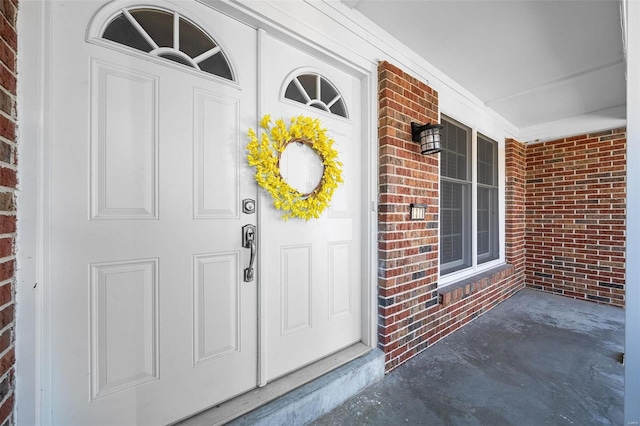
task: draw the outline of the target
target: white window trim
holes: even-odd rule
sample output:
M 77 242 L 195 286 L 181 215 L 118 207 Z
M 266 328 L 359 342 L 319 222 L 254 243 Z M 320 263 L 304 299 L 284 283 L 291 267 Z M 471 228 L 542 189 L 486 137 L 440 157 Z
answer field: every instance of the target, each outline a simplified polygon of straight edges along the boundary
M 505 139 L 504 135 L 492 135 L 491 132 L 484 131 L 477 126 L 467 124 L 464 120 L 460 120 L 448 114 L 443 113 L 446 117 L 463 125 L 471 129 L 471 159 L 472 165 L 471 169 L 472 181 L 472 205 L 471 224 L 473 237 L 471 241 L 472 251 L 471 259 L 472 263 L 471 267 L 444 275 L 441 274 L 440 267 L 440 251 L 438 248 L 438 288 L 442 288 L 447 286 L 469 278 L 506 263 L 505 258 L 506 237 L 505 230 L 505 219 L 506 215 L 505 208 L 505 179 L 506 175 L 505 152 Z M 498 143 L 498 197 L 499 221 L 498 225 L 499 229 L 499 258 L 480 264 L 477 263 L 477 215 L 477 193 L 477 138 L 479 133 L 488 138 Z M 442 225 L 439 223 L 439 230 Z M 439 222 L 441 217 L 439 214 Z

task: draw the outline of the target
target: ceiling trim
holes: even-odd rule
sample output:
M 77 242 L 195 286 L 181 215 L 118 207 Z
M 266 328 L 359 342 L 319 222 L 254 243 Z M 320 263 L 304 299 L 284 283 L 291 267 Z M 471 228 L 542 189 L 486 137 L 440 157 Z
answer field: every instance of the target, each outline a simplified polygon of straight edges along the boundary
M 342 3 L 346 5 L 346 6 L 350 8 L 354 8 L 359 4 L 361 0 L 342 0 Z
M 558 79 L 548 82 L 532 88 L 508 95 L 492 99 L 486 102 L 486 106 L 490 106 L 523 96 L 551 90 L 557 87 L 564 85 L 573 80 L 611 68 L 624 64 L 624 60 L 621 60 L 593 68 Z
M 535 143 L 548 141 L 557 139 L 561 137 L 567 137 L 617 128 L 625 127 L 627 123 L 626 116 L 626 104 L 614 107 L 552 122 L 545 123 L 520 129 L 519 137 L 518 141 L 526 143 Z

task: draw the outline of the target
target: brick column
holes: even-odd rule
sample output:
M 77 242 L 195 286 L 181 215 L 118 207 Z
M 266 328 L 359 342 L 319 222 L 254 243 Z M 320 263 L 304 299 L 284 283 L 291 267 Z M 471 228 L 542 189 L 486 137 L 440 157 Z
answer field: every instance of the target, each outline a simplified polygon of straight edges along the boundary
M 387 370 L 397 366 L 427 346 L 426 330 L 418 331 L 425 324 L 429 308 L 437 304 L 438 299 L 436 294 L 438 266 L 439 155 L 422 156 L 418 144 L 411 141 L 411 121 L 422 123 L 438 121 L 438 95 L 434 90 L 387 62 L 382 62 L 379 66 L 379 225 L 378 241 L 379 255 L 378 281 L 379 285 L 379 344 L 386 354 Z M 427 214 L 425 220 L 413 221 L 409 219 L 409 203 L 427 204 Z
M 525 175 L 526 171 L 526 145 L 512 139 L 507 139 L 505 145 L 505 167 L 506 175 L 505 198 L 505 218 L 506 224 L 505 249 L 506 261 L 515 267 L 515 272 L 520 275 L 521 280 L 524 280 L 525 256 L 525 213 L 526 179 Z

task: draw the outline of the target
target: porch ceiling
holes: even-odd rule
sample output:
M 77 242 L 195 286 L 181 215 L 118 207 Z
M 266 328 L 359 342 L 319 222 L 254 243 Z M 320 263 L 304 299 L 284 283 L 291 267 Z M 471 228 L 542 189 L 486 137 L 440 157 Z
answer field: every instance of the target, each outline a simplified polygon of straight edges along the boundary
M 520 139 L 525 142 L 587 132 L 626 124 L 625 66 L 619 0 L 570 0 L 467 1 L 343 0 L 344 4 L 358 11 L 476 96 L 520 130 Z

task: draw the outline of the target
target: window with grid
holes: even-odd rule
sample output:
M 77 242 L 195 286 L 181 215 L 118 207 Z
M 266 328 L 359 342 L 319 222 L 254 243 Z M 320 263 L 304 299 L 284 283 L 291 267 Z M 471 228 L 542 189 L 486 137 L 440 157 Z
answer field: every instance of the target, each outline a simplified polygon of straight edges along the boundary
M 102 32 L 102 38 L 116 43 L 121 46 L 148 53 L 151 56 L 162 58 L 197 70 L 233 81 L 235 80 L 230 64 L 225 54 L 220 47 L 207 32 L 177 12 L 147 6 L 143 7 L 130 7 L 122 9 L 117 15 L 113 17 Z
M 440 269 L 441 276 L 472 268 L 479 265 L 499 258 L 499 232 L 498 143 L 482 135 L 474 135 L 471 128 L 449 118 L 443 117 L 441 122 L 444 127 L 441 132 L 442 149 L 440 160 Z
M 479 134 L 477 140 L 477 263 L 479 264 L 499 258 L 499 232 L 498 209 L 498 192 L 497 143 Z

